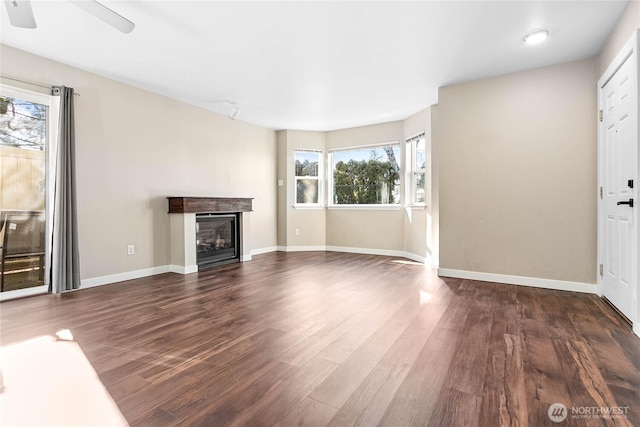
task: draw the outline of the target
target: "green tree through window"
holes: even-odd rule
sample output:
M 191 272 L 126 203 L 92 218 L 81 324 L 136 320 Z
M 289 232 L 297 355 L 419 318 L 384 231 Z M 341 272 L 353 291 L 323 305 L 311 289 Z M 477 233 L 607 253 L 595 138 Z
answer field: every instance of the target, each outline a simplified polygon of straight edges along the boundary
M 359 205 L 366 204 L 399 204 L 399 193 L 400 169 L 396 159 L 399 148 L 398 144 L 385 147 L 374 147 L 333 153 L 334 158 L 333 177 L 333 203 L 338 205 L 347 204 Z M 368 152 L 368 159 L 361 158 Z M 345 157 L 344 161 L 339 157 Z

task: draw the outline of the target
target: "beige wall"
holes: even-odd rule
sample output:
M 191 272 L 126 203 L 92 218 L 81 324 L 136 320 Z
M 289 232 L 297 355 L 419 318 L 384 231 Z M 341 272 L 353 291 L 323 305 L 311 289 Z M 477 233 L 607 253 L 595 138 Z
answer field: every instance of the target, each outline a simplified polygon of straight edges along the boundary
M 287 201 L 287 193 L 289 188 L 288 181 L 289 178 L 287 174 L 288 169 L 287 160 L 287 131 L 278 131 L 276 136 L 277 140 L 277 178 L 278 182 L 277 191 L 277 246 L 282 247 L 287 245 L 287 223 L 288 216 Z M 282 185 L 279 184 L 281 180 Z
M 403 251 L 403 211 L 399 209 L 390 210 L 336 209 L 327 209 L 327 246 L 343 248 L 371 249 L 383 251 Z
M 63 84 L 74 87 L 80 96 L 76 98 L 77 174 L 81 277 L 85 279 L 167 265 L 170 258 L 169 219 L 165 197 L 171 195 L 254 197 L 254 211 L 251 215 L 251 249 L 258 249 L 276 246 L 276 137 L 274 132 L 214 113 L 2 45 L 0 49 L 0 70 L 2 74 L 44 84 Z M 128 256 L 126 250 L 128 244 L 136 245 L 136 255 Z
M 438 132 L 439 126 L 439 106 L 435 105 L 430 108 L 431 112 L 431 196 L 431 204 L 430 208 L 431 216 L 431 253 L 431 264 L 434 266 L 440 266 L 440 173 L 440 149 L 437 143 L 439 136 Z
M 338 130 L 326 132 L 326 146 L 328 150 L 337 148 L 354 147 L 362 145 L 401 141 L 403 140 L 403 121 L 394 121 L 385 123 Z
M 595 59 L 581 61 L 446 87 L 440 89 L 435 138 L 439 160 L 440 268 L 590 283 L 596 282 L 596 93 L 595 88 L 597 68 Z
M 287 130 L 278 132 L 279 144 L 279 154 L 278 179 L 283 180 L 284 185 L 278 189 L 279 201 L 279 225 L 285 229 L 279 229 L 279 245 L 291 247 L 324 247 L 326 242 L 326 212 L 324 208 L 295 208 L 295 167 L 294 150 L 299 149 L 313 149 L 325 152 L 325 132 Z M 295 234 L 295 229 L 299 229 L 299 235 Z M 319 185 L 325 185 L 322 181 Z
M 598 56 L 598 77 L 601 77 L 625 43 L 640 26 L 640 1 L 636 0 L 631 0 L 612 31 L 609 35 Z

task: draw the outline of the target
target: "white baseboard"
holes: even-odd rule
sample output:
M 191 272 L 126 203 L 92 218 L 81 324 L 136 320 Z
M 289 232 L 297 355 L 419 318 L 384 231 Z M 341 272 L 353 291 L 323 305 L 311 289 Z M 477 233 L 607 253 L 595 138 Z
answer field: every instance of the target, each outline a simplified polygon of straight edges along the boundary
M 428 265 L 427 258 L 422 256 L 417 255 L 409 252 L 403 252 L 403 257 L 407 258 L 413 261 L 423 264 Z
M 492 282 L 533 287 L 576 292 L 597 294 L 597 285 L 594 284 L 547 279 L 529 277 L 478 272 L 438 268 L 438 275 L 446 277 Z
M 639 338 L 640 336 L 640 321 L 636 322 L 635 322 L 633 326 L 633 331 Z
M 151 276 L 157 274 L 171 272 L 184 275 L 198 272 L 198 266 L 196 265 L 188 266 L 168 265 L 115 274 L 87 279 L 81 280 L 81 289 L 94 287 L 133 279 Z M 268 248 L 252 250 L 251 255 L 245 255 L 241 257 L 241 261 L 250 261 L 252 256 L 252 255 L 276 251 L 277 247 L 272 247 Z
M 189 266 L 169 265 L 161 266 L 110 275 L 86 279 L 82 279 L 80 289 L 84 289 L 99 286 L 145 277 L 168 272 L 171 272 L 184 275 L 198 272 L 198 266 L 196 265 Z M 250 261 L 253 254 L 258 254 L 276 251 L 278 247 L 271 247 L 251 251 L 251 255 L 246 255 L 241 257 L 241 261 Z
M 267 253 L 274 252 L 279 250 L 277 246 L 270 246 L 272 247 L 268 247 L 256 249 L 251 250 L 251 255 L 258 255 Z
M 352 247 L 331 246 L 327 246 L 326 249 L 328 251 L 340 252 L 361 254 L 376 255 L 391 256 L 404 257 L 405 252 L 401 251 L 381 249 L 377 249 Z
M 189 274 L 193 273 L 198 272 L 198 266 L 196 265 L 189 266 L 169 265 L 168 267 L 170 272 L 172 272 L 185 275 L 185 274 Z
M 326 246 L 320 245 L 316 245 L 318 246 L 278 246 L 278 251 L 287 252 L 298 252 L 319 251 L 327 251 Z
M 160 266 L 144 269 L 120 273 L 98 277 L 81 280 L 81 285 L 80 289 L 84 289 L 129 280 L 170 272 L 172 266 L 164 265 L 166 266 Z

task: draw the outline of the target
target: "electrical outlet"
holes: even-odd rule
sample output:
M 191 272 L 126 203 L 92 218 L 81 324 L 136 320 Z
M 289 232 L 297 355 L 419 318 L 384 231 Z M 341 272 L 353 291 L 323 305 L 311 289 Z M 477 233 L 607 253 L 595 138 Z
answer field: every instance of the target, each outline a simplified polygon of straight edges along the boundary
M 134 245 L 128 245 L 127 250 L 128 255 L 132 255 L 135 254 L 135 249 Z
M 296 228 L 295 227 L 294 232 L 295 236 L 300 236 L 300 229 Z

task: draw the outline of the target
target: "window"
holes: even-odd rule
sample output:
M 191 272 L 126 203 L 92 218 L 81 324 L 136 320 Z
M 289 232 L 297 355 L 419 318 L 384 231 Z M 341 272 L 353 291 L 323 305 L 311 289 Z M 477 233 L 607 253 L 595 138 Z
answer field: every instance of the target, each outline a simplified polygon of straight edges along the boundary
M 410 204 L 424 204 L 426 201 L 425 182 L 426 176 L 426 144 L 425 133 L 423 132 L 407 140 L 406 142 L 407 164 L 410 165 L 408 173 L 408 178 L 407 182 L 408 194 L 407 198 Z
M 295 180 L 296 196 L 295 203 L 298 205 L 316 205 L 320 204 L 322 187 L 321 183 L 322 163 L 322 152 L 314 150 L 294 150 L 295 164 Z
M 398 142 L 382 145 L 374 145 L 330 151 L 332 175 L 330 188 L 332 192 L 330 200 L 332 205 L 395 205 L 400 203 L 400 167 L 397 160 L 400 155 L 400 146 Z

